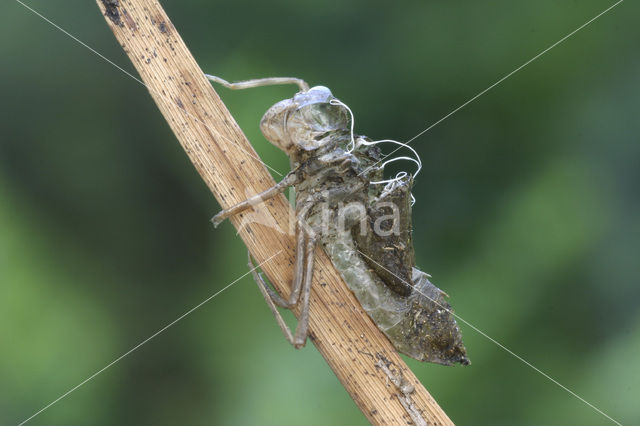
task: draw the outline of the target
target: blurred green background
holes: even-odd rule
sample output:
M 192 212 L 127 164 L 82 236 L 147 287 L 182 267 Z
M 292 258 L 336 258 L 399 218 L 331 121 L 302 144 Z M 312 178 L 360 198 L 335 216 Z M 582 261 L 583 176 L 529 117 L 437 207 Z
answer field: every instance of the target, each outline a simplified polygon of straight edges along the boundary
M 622 423 L 640 425 L 640 285 L 640 191 L 638 3 L 627 1 L 413 142 L 425 165 L 415 187 L 414 232 L 418 263 L 448 295 L 458 314 Z M 207 220 L 219 209 L 143 87 L 18 4 L 11 0 L 0 4 L 0 79 L 2 134 L 0 141 L 0 424 L 15 425 L 247 271 L 244 247 L 229 223 L 214 231 Z M 327 86 L 356 113 L 356 132 L 375 138 L 409 139 L 494 82 L 611 5 L 612 1 L 442 2 L 164 0 L 163 5 L 204 70 L 231 80 L 289 75 Z M 32 420 L 33 425 L 211 425 L 367 424 L 364 418 L 311 344 L 298 352 L 286 343 L 250 277 L 244 279 Z M 461 325 L 473 366 L 452 368 L 407 361 L 453 421 L 461 425 L 611 424 L 608 420 L 471 329 Z M 25 0 L 31 6 L 127 70 L 133 69 L 92 1 Z M 265 141 L 258 129 L 259 117 L 274 102 L 292 95 L 293 87 L 271 87 L 242 92 L 218 90 L 264 161 L 285 173 L 288 159 Z

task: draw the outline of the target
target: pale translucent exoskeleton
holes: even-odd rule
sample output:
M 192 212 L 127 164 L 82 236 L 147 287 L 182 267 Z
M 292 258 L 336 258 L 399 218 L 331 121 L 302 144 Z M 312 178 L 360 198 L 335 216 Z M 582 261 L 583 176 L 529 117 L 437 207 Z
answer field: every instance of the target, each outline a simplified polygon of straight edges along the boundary
M 320 86 L 310 88 L 303 80 L 291 78 L 262 79 L 230 84 L 217 77 L 209 76 L 210 79 L 233 89 L 288 83 L 297 83 L 301 90 L 291 98 L 278 102 L 267 111 L 259 124 L 265 137 L 290 157 L 291 171 L 282 181 L 271 188 L 221 212 L 213 218 L 214 226 L 229 217 L 282 192 L 290 186 L 295 187 L 296 239 L 296 259 L 290 296 L 286 300 L 278 294 L 254 271 L 254 276 L 286 337 L 296 348 L 305 345 L 308 330 L 309 298 L 314 266 L 314 249 L 320 243 L 365 310 L 398 350 L 416 359 L 448 365 L 456 363 L 469 364 L 458 326 L 443 292 L 429 282 L 427 274 L 415 268 L 412 240 L 411 216 L 413 176 L 403 172 L 390 179 L 384 179 L 384 165 L 394 160 L 384 161 L 377 142 L 353 134 L 353 116 L 349 108 L 333 96 L 328 88 Z M 289 308 L 301 303 L 301 315 L 294 335 L 286 326 L 275 306 Z M 421 167 L 419 159 L 401 157 L 414 161 Z

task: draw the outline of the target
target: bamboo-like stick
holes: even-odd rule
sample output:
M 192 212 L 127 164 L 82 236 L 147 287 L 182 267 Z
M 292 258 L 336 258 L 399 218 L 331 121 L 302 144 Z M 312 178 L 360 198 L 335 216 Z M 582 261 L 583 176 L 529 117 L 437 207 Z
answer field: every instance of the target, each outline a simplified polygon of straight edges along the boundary
M 231 115 L 211 86 L 158 1 L 152 0 L 96 0 L 115 36 L 133 63 L 157 105 L 200 175 L 222 207 L 229 207 L 273 185 L 274 181 Z M 453 424 L 363 310 L 323 251 L 319 248 L 316 257 L 310 316 L 310 338 L 368 420 L 374 424 L 405 424 L 409 422 L 448 425 Z M 277 290 L 288 295 L 295 253 L 292 235 L 277 230 L 289 230 L 290 206 L 282 195 L 266 203 L 265 207 L 273 220 L 272 227 L 259 223 L 244 224 L 240 230 L 240 236 L 256 260 L 262 262 L 281 251 L 273 260 L 265 263 L 262 268 Z M 241 216 L 230 219 L 237 228 L 241 222 Z M 404 392 L 396 384 L 401 382 L 410 386 L 402 386 Z M 203 233 L 209 224 L 204 223 Z

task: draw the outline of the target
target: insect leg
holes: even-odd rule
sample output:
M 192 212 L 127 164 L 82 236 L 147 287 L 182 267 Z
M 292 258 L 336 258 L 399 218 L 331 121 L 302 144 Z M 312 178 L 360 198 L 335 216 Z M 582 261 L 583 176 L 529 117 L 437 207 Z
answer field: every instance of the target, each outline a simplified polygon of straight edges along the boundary
M 298 302 L 302 284 L 304 271 L 303 266 L 305 242 L 305 233 L 298 223 L 296 237 L 297 241 L 296 248 L 296 253 L 292 286 L 292 290 L 289 296 L 288 303 L 288 308 L 292 307 Z
M 272 288 L 267 284 L 263 277 L 258 271 L 252 270 L 252 274 L 254 279 L 259 287 L 263 287 L 268 294 L 268 295 L 275 304 L 283 308 L 291 308 L 287 301 L 281 296 Z M 249 266 L 250 270 L 254 268 L 250 252 L 248 252 Z
M 296 182 L 297 178 L 295 173 L 291 172 L 286 175 L 284 179 L 272 187 L 241 202 L 229 208 L 223 210 L 214 216 L 211 220 L 215 228 L 216 227 L 227 218 L 243 211 L 251 207 L 277 195 Z
M 287 301 L 270 287 L 256 270 L 249 254 L 249 267 L 258 286 L 270 309 L 274 315 L 278 324 L 289 343 L 298 349 L 305 346 L 308 329 L 309 305 L 309 295 L 313 270 L 313 251 L 315 247 L 315 233 L 304 223 L 310 204 L 298 209 L 296 258 L 294 268 L 294 274 L 291 293 Z M 301 288 L 303 295 L 301 316 L 296 329 L 294 337 L 277 309 L 276 305 L 289 309 L 299 303 Z M 306 258 L 306 269 L 304 264 Z M 304 280 L 304 288 L 302 288 Z
M 272 85 L 277 85 L 294 84 L 298 85 L 302 92 L 305 92 L 309 90 L 309 85 L 302 79 L 290 77 L 275 77 L 255 79 L 231 83 L 219 77 L 206 74 L 205 75 L 209 80 L 220 84 L 232 90 L 237 90 Z
M 278 324 L 289 343 L 295 346 L 293 335 L 281 315 L 274 303 L 276 299 L 274 297 L 276 297 L 284 303 L 287 302 L 271 289 L 257 271 L 251 259 L 251 254 L 248 252 L 248 265 L 258 286 L 258 287 L 274 316 Z
M 303 272 L 304 249 L 305 243 L 305 234 L 300 230 L 297 234 L 297 244 L 293 278 L 292 289 L 288 300 L 285 299 L 266 283 L 260 274 L 254 271 L 254 278 L 260 287 L 264 288 L 268 295 L 275 304 L 283 308 L 291 309 L 298 301 L 302 284 Z M 249 264 L 250 268 L 253 268 L 251 260 L 249 256 Z
M 293 336 L 277 308 L 276 303 L 280 306 L 289 308 L 295 304 L 286 301 L 272 289 L 268 285 L 257 271 L 251 260 L 250 253 L 248 263 L 258 287 L 274 316 L 278 324 L 289 343 L 297 349 L 301 348 L 305 345 L 308 329 L 309 307 L 309 297 L 313 266 L 313 251 L 315 247 L 315 237 L 309 237 L 302 229 L 298 232 L 302 237 L 302 246 L 307 248 L 306 258 L 307 262 L 304 277 L 304 283 L 301 316 L 295 331 L 295 336 Z M 304 257 L 302 252 L 300 258 Z M 302 273 L 298 274 L 302 277 Z
M 305 269 L 304 274 L 304 281 L 302 290 L 301 301 L 302 304 L 300 317 L 294 338 L 294 345 L 297 349 L 305 345 L 308 332 L 309 314 L 309 307 L 310 293 L 314 267 L 314 254 L 316 243 L 316 238 L 315 233 L 304 224 L 303 224 L 300 231 L 306 233 Z

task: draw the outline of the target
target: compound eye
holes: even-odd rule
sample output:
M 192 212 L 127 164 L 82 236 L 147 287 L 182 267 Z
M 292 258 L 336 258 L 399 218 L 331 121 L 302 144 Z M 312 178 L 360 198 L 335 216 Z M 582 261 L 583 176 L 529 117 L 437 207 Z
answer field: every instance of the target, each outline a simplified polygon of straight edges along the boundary
M 287 130 L 287 121 L 289 112 L 293 105 L 291 99 L 287 99 L 279 102 L 272 106 L 264 115 L 260 123 L 260 129 L 267 140 L 285 152 L 289 152 L 293 148 L 293 144 Z
M 298 93 L 294 96 L 293 101 L 298 105 L 299 109 L 308 105 L 322 103 L 329 103 L 333 96 L 331 92 L 327 87 L 321 86 L 315 86 L 305 92 Z
M 314 86 L 307 92 L 313 94 L 313 96 L 323 100 L 324 101 L 328 101 L 333 97 L 332 93 L 329 88 L 328 88 L 324 86 Z

